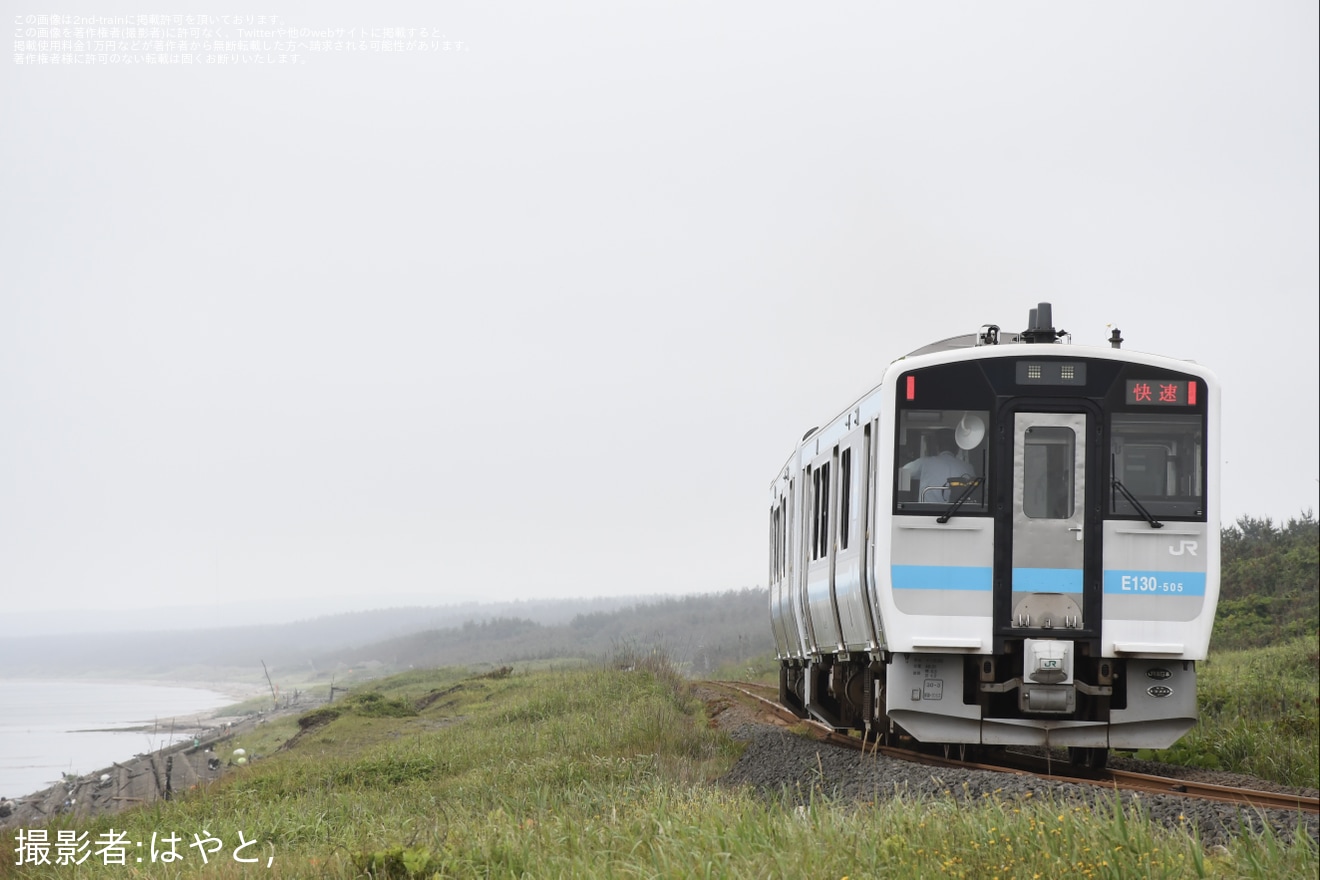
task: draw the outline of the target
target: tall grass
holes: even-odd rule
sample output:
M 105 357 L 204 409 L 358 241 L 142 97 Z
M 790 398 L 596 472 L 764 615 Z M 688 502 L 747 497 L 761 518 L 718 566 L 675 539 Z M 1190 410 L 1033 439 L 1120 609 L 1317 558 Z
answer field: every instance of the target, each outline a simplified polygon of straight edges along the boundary
M 70 827 L 54 822 L 47 832 L 87 833 L 92 844 L 112 829 L 145 846 L 129 849 L 126 864 L 105 866 L 94 854 L 81 866 L 14 866 L 14 857 L 0 862 L 0 876 L 49 877 L 538 877 L 554 878 L 973 877 L 1097 877 L 1316 876 L 1315 846 L 1250 836 L 1209 857 L 1191 835 L 1154 828 L 1140 813 L 988 798 L 976 807 L 945 800 L 839 804 L 812 794 L 787 793 L 777 799 L 709 784 L 735 761 L 740 748 L 707 723 L 702 705 L 660 656 L 598 666 L 476 677 L 451 670 L 416 672 L 371 684 L 371 701 L 355 696 L 358 705 L 410 706 L 416 714 L 372 714 L 347 708 L 303 729 L 296 743 L 179 800 Z M 151 864 L 148 842 L 177 832 L 182 861 Z M 224 843 L 205 866 L 192 843 L 194 834 Z M 257 842 L 240 855 L 261 860 L 246 866 L 232 859 L 240 836 Z
M 1320 788 L 1320 656 L 1315 638 L 1304 637 L 1265 648 L 1217 652 L 1198 667 L 1199 724 L 1170 750 L 1142 754 L 1172 763 L 1246 773 L 1287 785 Z

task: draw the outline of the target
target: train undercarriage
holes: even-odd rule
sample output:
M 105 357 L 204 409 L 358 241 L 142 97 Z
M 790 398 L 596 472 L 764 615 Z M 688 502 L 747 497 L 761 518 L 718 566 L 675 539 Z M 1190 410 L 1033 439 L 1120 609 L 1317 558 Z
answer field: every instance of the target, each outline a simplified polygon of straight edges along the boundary
M 998 656 L 911 653 L 891 654 L 840 653 L 780 662 L 779 701 L 801 717 L 812 717 L 838 730 L 855 730 L 883 745 L 918 742 L 935 749 L 951 746 L 982 748 L 1025 746 L 1067 748 L 1070 762 L 1094 768 L 1103 768 L 1110 749 L 1167 748 L 1196 723 L 1194 664 L 1189 661 L 1140 658 L 1076 658 L 1067 681 L 1041 681 L 1024 672 L 1024 651 L 1019 648 Z

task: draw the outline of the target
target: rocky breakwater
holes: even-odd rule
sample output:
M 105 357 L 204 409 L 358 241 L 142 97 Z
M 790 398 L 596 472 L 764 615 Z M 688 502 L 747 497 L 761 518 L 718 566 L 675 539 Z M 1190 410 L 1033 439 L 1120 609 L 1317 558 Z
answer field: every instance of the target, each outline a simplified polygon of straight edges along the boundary
M 83 775 L 67 774 L 62 782 L 22 798 L 0 800 L 0 828 L 38 826 L 57 816 L 69 816 L 79 819 L 172 798 L 194 787 L 212 782 L 236 763 L 245 763 L 249 755 L 236 756 L 225 746 L 233 737 L 250 730 L 269 719 L 272 715 L 259 714 L 229 721 L 218 720 L 215 725 L 201 729 L 184 741 L 149 753 L 141 754 L 98 771 Z

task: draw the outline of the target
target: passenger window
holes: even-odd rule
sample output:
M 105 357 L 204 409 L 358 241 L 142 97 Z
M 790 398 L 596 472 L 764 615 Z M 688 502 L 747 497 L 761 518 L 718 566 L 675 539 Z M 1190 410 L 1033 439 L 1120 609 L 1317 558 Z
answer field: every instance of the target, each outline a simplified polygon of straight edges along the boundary
M 812 472 L 813 483 L 812 534 L 812 561 L 827 557 L 829 537 L 829 466 L 827 462 Z
M 829 531 L 830 465 L 826 462 L 818 471 L 820 478 L 820 502 L 818 507 L 819 523 L 819 535 L 818 558 L 824 558 L 828 557 Z
M 849 536 L 851 489 L 851 449 L 843 449 L 840 459 L 840 478 L 841 484 L 840 493 L 840 517 L 839 521 L 840 541 L 840 550 L 846 550 L 848 546 Z

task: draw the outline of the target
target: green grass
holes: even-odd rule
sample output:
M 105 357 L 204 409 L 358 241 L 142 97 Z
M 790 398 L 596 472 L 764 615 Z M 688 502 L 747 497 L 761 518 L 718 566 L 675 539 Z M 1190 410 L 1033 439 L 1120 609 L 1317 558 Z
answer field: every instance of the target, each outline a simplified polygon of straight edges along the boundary
M 105 866 L 95 854 L 81 866 L 15 867 L 12 856 L 0 862 L 0 877 L 444 877 L 655 878 L 872 877 L 1258 877 L 1315 876 L 1318 863 L 1314 845 L 1247 836 L 1219 855 L 1208 856 L 1190 834 L 1155 828 L 1138 813 L 987 798 L 974 808 L 950 800 L 839 804 L 810 793 L 768 798 L 711 784 L 737 758 L 739 747 L 707 723 L 702 706 L 660 657 L 638 656 L 625 663 L 479 676 L 457 670 L 416 671 L 369 684 L 304 726 L 290 719 L 284 732 L 300 734 L 291 749 L 270 750 L 265 730 L 253 734 L 249 750 L 266 756 L 179 800 L 47 832 L 87 833 L 93 849 L 111 828 L 144 847 L 128 849 L 128 864 Z M 150 841 L 177 832 L 182 861 L 150 864 Z M 221 841 L 224 849 L 203 866 L 192 835 Z M 232 860 L 239 837 L 257 842 L 240 854 L 260 862 L 248 867 Z
M 1216 652 L 1198 667 L 1199 724 L 1169 750 L 1140 753 L 1145 757 L 1177 764 L 1246 773 L 1287 785 L 1320 788 L 1320 664 L 1315 637 L 1301 637 L 1265 648 Z
M 772 653 L 766 653 L 748 659 L 722 664 L 711 677 L 715 680 L 738 681 L 771 685 L 777 685 L 779 681 L 779 662 Z

